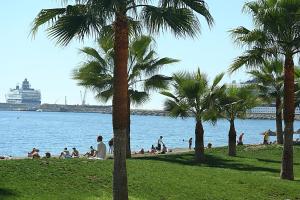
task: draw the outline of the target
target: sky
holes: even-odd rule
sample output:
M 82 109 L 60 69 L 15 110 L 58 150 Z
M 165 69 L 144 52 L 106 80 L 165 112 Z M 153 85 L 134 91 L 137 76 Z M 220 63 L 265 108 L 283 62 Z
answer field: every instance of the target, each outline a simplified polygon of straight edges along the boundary
M 79 54 L 79 49 L 85 46 L 96 47 L 93 38 L 88 38 L 83 42 L 73 41 L 66 47 L 57 46 L 54 41 L 48 38 L 42 27 L 34 39 L 30 35 L 30 31 L 33 20 L 40 10 L 44 8 L 62 7 L 60 1 L 56 0 L 11 0 L 1 2 L 0 13 L 0 25 L 1 29 L 0 36 L 0 102 L 5 102 L 5 94 L 17 84 L 21 84 L 25 77 L 28 79 L 32 87 L 41 91 L 42 97 L 42 103 L 51 103 L 65 104 L 65 96 L 68 104 L 81 104 L 80 92 L 85 89 L 77 85 L 76 81 L 71 79 L 71 72 L 75 68 L 85 59 L 83 55 Z M 194 71 L 199 67 L 201 71 L 207 74 L 210 79 L 221 72 L 226 72 L 235 57 L 239 56 L 242 52 L 241 48 L 235 45 L 228 31 L 239 26 L 251 27 L 252 25 L 250 16 L 242 12 L 242 7 L 245 2 L 244 0 L 231 0 L 221 4 L 219 0 L 206 0 L 210 11 L 215 21 L 214 26 L 210 29 L 207 25 L 204 19 L 200 16 L 202 31 L 198 37 L 193 39 L 189 38 L 175 38 L 171 33 L 164 33 L 154 36 L 156 40 L 156 47 L 159 57 L 169 57 L 179 59 L 179 63 L 167 67 L 160 72 L 167 75 L 180 71 Z M 149 102 L 136 108 L 151 109 L 162 109 L 165 98 L 162 95 L 153 93 Z M 250 79 L 242 69 L 240 71 L 224 78 L 224 82 L 231 83 L 234 79 L 238 82 Z M 96 100 L 92 92 L 88 90 L 86 102 L 91 105 L 104 105 Z

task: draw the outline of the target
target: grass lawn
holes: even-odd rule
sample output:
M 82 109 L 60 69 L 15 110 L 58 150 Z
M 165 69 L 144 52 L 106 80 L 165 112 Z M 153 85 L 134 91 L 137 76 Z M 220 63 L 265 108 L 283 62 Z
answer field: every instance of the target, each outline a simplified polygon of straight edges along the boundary
M 287 181 L 279 179 L 282 146 L 273 145 L 271 146 L 243 147 L 239 148 L 237 157 L 227 157 L 227 148 L 218 148 L 206 150 L 206 162 L 200 165 L 193 162 L 193 154 L 189 153 L 174 155 L 167 155 L 152 157 L 134 158 L 127 161 L 129 192 L 130 199 L 183 200 L 211 199 L 215 200 L 228 199 L 271 199 L 300 199 L 300 146 L 294 147 L 295 181 Z M 102 161 L 98 160 L 74 159 L 66 160 L 52 159 L 48 161 L 42 160 L 26 160 L 14 160 L 0 161 L 0 199 L 42 199 L 72 200 L 81 199 L 91 200 L 102 199 L 112 199 L 112 174 L 113 160 Z

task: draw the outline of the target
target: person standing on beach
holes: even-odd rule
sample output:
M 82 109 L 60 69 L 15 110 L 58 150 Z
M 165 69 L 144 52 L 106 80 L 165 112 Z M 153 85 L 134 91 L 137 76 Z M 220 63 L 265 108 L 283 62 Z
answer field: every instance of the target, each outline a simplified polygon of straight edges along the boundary
M 108 142 L 109 148 L 109 153 L 113 154 L 113 138 Z
M 103 138 L 101 135 L 97 137 L 97 141 L 98 143 L 97 147 L 96 156 L 94 157 L 101 159 L 105 159 L 106 157 L 106 145 L 102 142 Z
M 244 133 L 241 133 L 240 137 L 239 135 L 238 143 L 236 144 L 240 145 L 243 145 L 243 139 Z
M 189 144 L 189 150 L 191 150 L 192 144 L 192 138 L 190 138 L 188 142 Z
M 162 142 L 163 136 L 160 136 L 160 138 L 158 140 L 157 150 L 160 151 L 161 151 L 162 147 L 161 149 L 162 145 L 164 145 L 163 140 Z

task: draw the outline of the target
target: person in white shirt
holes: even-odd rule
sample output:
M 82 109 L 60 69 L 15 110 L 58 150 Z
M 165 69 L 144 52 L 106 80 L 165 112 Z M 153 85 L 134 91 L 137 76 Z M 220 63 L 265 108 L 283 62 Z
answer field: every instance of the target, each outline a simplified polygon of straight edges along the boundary
M 106 157 L 106 145 L 102 142 L 103 138 L 102 136 L 98 136 L 97 141 L 98 142 L 97 149 L 95 157 L 101 159 L 105 159 Z

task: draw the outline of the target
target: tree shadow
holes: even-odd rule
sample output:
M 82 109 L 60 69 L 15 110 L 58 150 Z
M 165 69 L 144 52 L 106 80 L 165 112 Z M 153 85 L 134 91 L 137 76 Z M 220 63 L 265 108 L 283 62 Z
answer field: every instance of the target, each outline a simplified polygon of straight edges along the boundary
M 15 192 L 9 189 L 0 188 L 0 198 L 1 200 L 4 199 L 14 196 L 17 196 Z
M 142 160 L 146 160 L 159 161 L 168 162 L 176 164 L 195 166 L 202 166 L 218 168 L 223 168 L 236 170 L 243 171 L 260 171 L 267 172 L 278 173 L 281 171 L 278 169 L 273 169 L 275 168 L 257 166 L 249 164 L 242 163 L 239 161 L 234 160 L 229 158 L 227 159 L 222 158 L 214 155 L 209 154 L 205 155 L 205 161 L 202 163 L 198 163 L 194 161 L 194 156 L 191 154 L 180 154 L 178 155 L 156 156 L 133 158 L 135 159 Z
M 281 161 L 276 160 L 264 159 L 260 158 L 256 158 L 258 161 L 272 163 L 281 164 Z
M 256 158 L 257 161 L 271 163 L 280 164 L 282 163 L 281 159 L 280 161 L 276 160 L 273 160 L 261 158 Z M 300 165 L 300 163 L 296 162 L 294 162 L 294 165 Z M 247 157 L 237 156 L 240 158 L 245 158 Z

